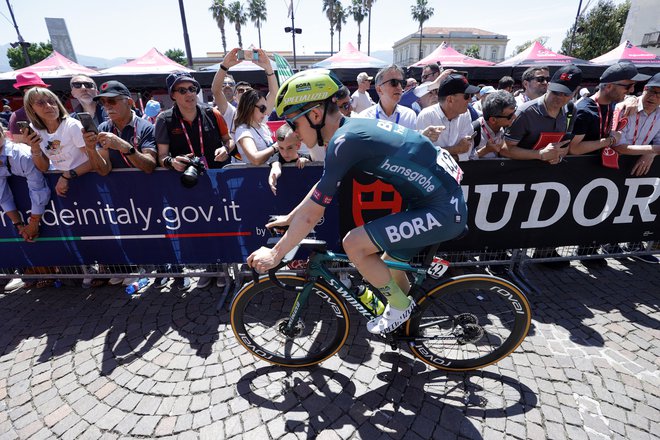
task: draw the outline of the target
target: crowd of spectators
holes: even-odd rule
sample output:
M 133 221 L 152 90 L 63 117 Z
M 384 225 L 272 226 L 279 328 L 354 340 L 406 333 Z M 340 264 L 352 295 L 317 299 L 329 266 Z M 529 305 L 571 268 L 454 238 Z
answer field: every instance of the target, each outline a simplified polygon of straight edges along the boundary
M 278 83 L 267 52 L 255 48 L 253 62 L 265 70 L 269 90 L 265 94 L 245 82 L 236 82 L 227 71 L 240 62 L 238 47 L 227 53 L 214 78 L 211 89 L 214 103 L 202 103 L 200 83 L 186 72 L 167 76 L 166 87 L 174 105 L 165 110 L 157 100 L 148 100 L 142 114 L 127 86 L 116 80 L 107 81 L 99 86 L 89 76 L 77 75 L 70 79 L 71 95 L 75 103 L 72 114 L 36 73 L 19 73 L 14 86 L 23 94 L 23 107 L 13 111 L 4 103 L 0 118 L 0 200 L 3 213 L 13 221 L 19 235 L 30 242 L 39 236 L 39 218 L 51 195 L 41 173 L 51 169 L 61 172 L 55 187 L 56 195 L 63 198 L 79 176 L 92 171 L 104 176 L 116 168 L 136 168 L 148 174 L 158 165 L 186 175 L 191 167 L 220 168 L 232 162 L 268 166 L 267 182 L 276 196 L 278 179 L 284 171 L 283 165 L 292 163 L 300 168 L 310 161 L 323 161 L 323 147 L 303 145 L 286 123 L 276 131 L 266 124 L 274 109 Z M 539 160 L 555 166 L 568 154 L 602 154 L 603 166 L 618 167 L 617 156 L 623 154 L 640 156 L 630 173 L 637 176 L 647 174 L 660 148 L 660 125 L 657 121 L 660 101 L 660 73 L 649 79 L 629 63 L 617 63 L 604 70 L 594 94 L 582 86 L 582 72 L 574 65 L 561 67 L 551 77 L 547 66 L 534 66 L 522 74 L 522 90 L 514 92 L 514 79 L 505 75 L 496 87 L 471 85 L 463 73 L 431 64 L 424 67 L 419 78 L 406 78 L 404 70 L 395 64 L 383 68 L 373 78 L 364 72 L 357 75 L 357 89 L 352 93 L 345 85 L 334 96 L 342 116 L 386 120 L 423 133 L 436 147 L 445 149 L 458 161 L 490 159 L 501 157 L 523 160 Z M 27 178 L 33 214 L 26 221 L 19 215 L 5 178 L 11 174 Z M 646 81 L 641 97 L 631 95 L 637 82 Z M 180 290 L 190 288 L 190 278 L 175 281 Z M 112 283 L 129 283 L 134 280 L 117 274 Z M 207 287 L 213 280 L 202 275 L 196 286 Z M 84 125 L 83 115 L 91 118 L 92 126 Z M 377 101 L 369 93 L 373 85 Z M 165 285 L 167 278 L 157 284 Z

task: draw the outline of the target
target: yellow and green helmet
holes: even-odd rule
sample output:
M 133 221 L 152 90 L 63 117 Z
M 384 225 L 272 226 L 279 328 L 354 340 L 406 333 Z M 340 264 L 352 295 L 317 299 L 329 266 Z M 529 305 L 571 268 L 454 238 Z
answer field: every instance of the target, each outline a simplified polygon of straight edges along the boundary
M 298 110 L 310 102 L 323 101 L 333 96 L 339 89 L 343 85 L 333 72 L 327 69 L 309 69 L 297 73 L 285 81 L 279 88 L 276 101 L 276 113 L 281 117 Z

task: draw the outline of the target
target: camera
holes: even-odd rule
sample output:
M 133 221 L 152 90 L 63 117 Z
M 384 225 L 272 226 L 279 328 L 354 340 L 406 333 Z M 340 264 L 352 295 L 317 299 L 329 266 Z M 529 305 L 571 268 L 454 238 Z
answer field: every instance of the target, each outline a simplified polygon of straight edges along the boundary
M 198 182 L 198 176 L 205 174 L 205 165 L 203 161 L 200 157 L 192 157 L 188 166 L 181 176 L 181 184 L 187 188 L 191 188 L 195 186 Z

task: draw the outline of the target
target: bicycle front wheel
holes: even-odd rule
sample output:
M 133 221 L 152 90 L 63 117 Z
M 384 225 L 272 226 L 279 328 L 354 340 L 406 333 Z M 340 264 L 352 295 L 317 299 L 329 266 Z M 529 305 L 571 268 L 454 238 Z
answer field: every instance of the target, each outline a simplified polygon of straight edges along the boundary
M 525 296 L 516 286 L 505 280 L 487 275 L 468 275 L 454 278 L 428 291 L 417 302 L 418 308 L 405 327 L 407 336 L 415 338 L 409 342 L 413 355 L 435 368 L 452 371 L 463 371 L 481 368 L 496 362 L 510 354 L 521 344 L 529 329 L 531 321 L 531 309 Z
M 233 331 L 238 341 L 249 351 L 256 356 L 272 364 L 289 367 L 304 367 L 320 363 L 335 354 L 345 342 L 350 328 L 349 315 L 344 304 L 335 293 L 320 283 L 315 283 L 306 302 L 300 311 L 299 317 L 291 330 L 290 321 L 297 293 L 280 288 L 267 279 L 263 279 L 258 284 L 250 283 L 243 287 L 232 302 L 230 317 Z M 302 286 L 306 281 L 302 278 L 294 275 L 278 274 L 277 278 L 287 285 Z

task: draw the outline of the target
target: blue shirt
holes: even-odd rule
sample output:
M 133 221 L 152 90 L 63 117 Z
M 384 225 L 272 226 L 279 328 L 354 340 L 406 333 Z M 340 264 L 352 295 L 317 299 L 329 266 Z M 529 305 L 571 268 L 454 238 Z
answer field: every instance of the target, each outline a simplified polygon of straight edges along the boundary
M 110 132 L 115 134 L 135 148 L 138 152 L 144 152 L 147 150 L 157 151 L 154 133 L 154 126 L 148 121 L 139 117 L 132 111 L 132 120 L 119 133 L 113 122 L 108 120 L 99 125 L 99 132 Z M 109 156 L 113 169 L 118 168 L 132 168 L 135 166 L 120 152 L 113 149 L 108 149 Z
M 42 173 L 36 167 L 31 157 L 31 150 L 29 146 L 24 144 L 15 143 L 6 139 L 4 146 L 0 147 L 0 206 L 4 212 L 8 212 L 16 210 L 16 206 L 13 195 L 8 183 L 8 177 L 11 175 L 21 176 L 26 178 L 31 202 L 31 213 L 39 215 L 43 214 L 46 206 L 50 199 L 50 190 Z

